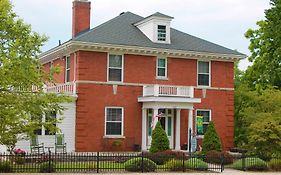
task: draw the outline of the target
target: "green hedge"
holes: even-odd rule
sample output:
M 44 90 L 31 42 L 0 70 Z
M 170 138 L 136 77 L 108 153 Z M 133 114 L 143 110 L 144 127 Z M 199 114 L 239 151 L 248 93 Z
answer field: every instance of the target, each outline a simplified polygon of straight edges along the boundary
M 199 159 L 195 158 L 192 158 L 186 161 L 185 162 L 184 164 L 186 169 L 190 169 L 199 170 L 203 171 L 208 170 L 208 164 L 205 162 Z
M 281 159 L 274 159 L 270 160 L 270 162 L 268 164 L 269 168 L 272 170 L 277 171 L 281 171 Z
M 42 173 L 55 172 L 55 167 L 56 167 L 55 163 L 51 162 L 44 162 L 40 164 L 40 173 Z
M 10 161 L 2 160 L 4 161 L 0 160 L 0 172 L 8 173 L 12 172 L 12 163 Z
M 125 166 L 125 170 L 132 172 L 141 172 L 143 168 L 144 173 L 145 172 L 151 172 L 155 171 L 156 167 L 157 167 L 156 163 L 155 163 L 149 159 L 145 158 L 143 158 L 143 166 L 142 163 L 142 158 L 140 157 L 138 158 L 134 158 L 126 161 L 124 165 Z
M 251 158 L 245 158 L 245 169 L 247 170 L 251 170 L 255 171 L 260 170 L 267 170 L 268 168 L 266 162 L 259 158 L 249 157 Z M 232 164 L 232 168 L 240 170 L 243 170 L 243 165 L 242 167 L 243 161 L 243 159 L 241 159 L 237 161 Z

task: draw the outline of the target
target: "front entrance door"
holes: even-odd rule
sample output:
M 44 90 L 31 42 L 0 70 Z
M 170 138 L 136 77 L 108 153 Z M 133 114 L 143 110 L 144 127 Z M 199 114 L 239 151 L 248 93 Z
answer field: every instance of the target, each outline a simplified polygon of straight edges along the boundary
M 173 132 L 174 130 L 173 125 L 174 127 L 173 120 L 173 109 L 159 109 L 158 113 L 163 113 L 163 115 L 160 119 L 159 117 L 158 120 L 161 124 L 162 127 L 165 131 L 168 137 L 169 141 L 169 145 L 172 150 L 173 148 L 173 137 L 174 133 Z M 152 138 L 151 139 L 152 134 L 152 130 L 151 125 L 153 111 L 152 109 L 148 109 L 148 116 L 147 114 L 148 120 L 146 121 L 148 121 L 147 125 L 148 131 L 148 148 L 150 147 Z

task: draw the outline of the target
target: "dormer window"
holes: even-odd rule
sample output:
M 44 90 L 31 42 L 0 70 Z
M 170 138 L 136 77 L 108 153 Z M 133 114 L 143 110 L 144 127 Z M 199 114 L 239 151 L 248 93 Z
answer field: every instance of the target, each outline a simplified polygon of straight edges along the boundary
M 158 25 L 158 41 L 166 41 L 166 26 L 162 25 Z
M 141 32 L 153 42 L 156 43 L 167 44 L 171 44 L 171 33 L 170 35 L 171 29 L 170 24 L 173 17 L 168 16 L 158 12 L 149 16 L 134 24 L 135 26 L 139 28 Z

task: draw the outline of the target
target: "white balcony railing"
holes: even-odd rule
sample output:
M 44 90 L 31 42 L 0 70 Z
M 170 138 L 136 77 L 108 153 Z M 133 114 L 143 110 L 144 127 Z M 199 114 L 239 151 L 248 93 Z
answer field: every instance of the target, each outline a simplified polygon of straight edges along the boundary
M 76 94 L 76 86 L 75 82 L 69 82 L 62 84 L 58 84 L 50 86 L 45 86 L 44 90 L 46 91 L 44 92 L 51 93 L 62 93 L 71 95 L 72 94 Z
M 161 85 L 149 85 L 143 87 L 143 96 L 169 96 L 180 97 L 184 97 L 193 98 L 194 96 L 194 87 L 190 86 L 179 86 Z

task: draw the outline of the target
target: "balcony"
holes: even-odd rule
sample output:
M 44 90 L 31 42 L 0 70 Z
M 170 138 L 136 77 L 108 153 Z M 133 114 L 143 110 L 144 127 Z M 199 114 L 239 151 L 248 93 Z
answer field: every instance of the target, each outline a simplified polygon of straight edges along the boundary
M 180 97 L 193 98 L 194 96 L 194 87 L 190 86 L 179 86 L 161 85 L 149 85 L 143 87 L 143 97 L 153 96 L 156 97 Z
M 47 93 L 60 93 L 70 95 L 75 95 L 76 93 L 76 83 L 74 82 L 66 82 L 68 83 L 59 84 L 51 85 L 47 85 L 44 87 L 44 91 Z

